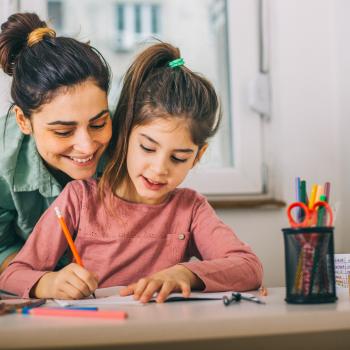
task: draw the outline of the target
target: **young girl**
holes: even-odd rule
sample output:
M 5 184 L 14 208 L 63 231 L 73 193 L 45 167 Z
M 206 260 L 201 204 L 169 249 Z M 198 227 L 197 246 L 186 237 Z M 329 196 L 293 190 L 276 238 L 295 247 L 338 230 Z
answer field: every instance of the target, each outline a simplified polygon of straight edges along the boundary
M 217 217 L 205 198 L 193 190 L 177 188 L 191 169 L 201 158 L 207 147 L 207 139 L 215 133 L 219 124 L 218 98 L 211 84 L 205 79 L 186 68 L 178 50 L 169 44 L 162 43 L 151 46 L 139 55 L 127 73 L 115 117 L 114 135 L 120 135 L 110 145 L 110 159 L 99 185 L 95 180 L 71 182 L 42 217 L 25 246 L 0 279 L 0 287 L 25 297 L 32 296 L 43 298 L 81 298 L 93 292 L 98 287 L 125 285 L 121 292 L 123 296 L 132 294 L 142 302 L 146 302 L 158 291 L 157 302 L 163 302 L 171 291 L 182 291 L 184 296 L 189 296 L 192 289 L 208 292 L 234 290 L 242 291 L 259 288 L 262 278 L 262 265 L 249 246 L 239 240 L 232 230 Z M 54 212 L 56 205 L 61 210 L 83 261 L 85 269 L 74 262 L 57 272 L 52 272 L 58 260 L 68 247 Z M 199 259 L 190 260 L 193 255 Z

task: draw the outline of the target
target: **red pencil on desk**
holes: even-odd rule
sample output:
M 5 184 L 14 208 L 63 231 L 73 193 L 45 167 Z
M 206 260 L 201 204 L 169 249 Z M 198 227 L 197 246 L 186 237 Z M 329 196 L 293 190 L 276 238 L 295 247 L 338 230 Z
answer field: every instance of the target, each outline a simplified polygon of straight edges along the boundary
M 106 310 L 96 311 L 90 310 L 64 309 L 42 308 L 30 308 L 23 311 L 23 314 L 28 314 L 38 316 L 44 316 L 67 317 L 72 317 L 91 318 L 114 319 L 127 319 L 127 313 L 123 311 Z
M 61 227 L 69 246 L 76 261 L 79 266 L 84 267 L 81 259 L 75 246 L 68 228 L 62 215 L 58 207 L 55 207 L 54 209 L 57 217 L 60 223 Z M 96 297 L 94 293 L 93 292 L 92 294 L 95 299 Z

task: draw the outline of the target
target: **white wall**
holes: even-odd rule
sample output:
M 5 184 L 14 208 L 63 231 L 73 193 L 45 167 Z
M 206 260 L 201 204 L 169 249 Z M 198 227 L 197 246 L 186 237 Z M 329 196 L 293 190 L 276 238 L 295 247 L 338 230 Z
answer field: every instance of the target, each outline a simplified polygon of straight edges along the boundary
M 349 92 L 350 88 L 350 49 L 349 45 L 350 23 L 348 19 L 350 12 L 350 2 L 345 0 L 322 0 L 290 1 L 271 0 L 269 4 L 270 32 L 270 64 L 272 84 L 272 118 L 264 127 L 266 157 L 270 172 L 270 187 L 275 196 L 288 202 L 294 201 L 294 178 L 299 175 L 307 180 L 309 184 L 332 181 L 331 203 L 340 202 L 340 208 L 337 212 L 335 242 L 337 252 L 350 252 L 350 236 L 347 232 L 350 221 L 344 204 L 350 197 L 349 175 L 350 171 L 350 141 L 348 135 L 350 124 Z M 287 226 L 285 209 L 255 210 L 220 210 L 219 215 L 232 226 L 240 237 L 251 244 L 263 262 L 265 273 L 265 284 L 272 286 L 284 285 L 284 250 L 281 228 Z

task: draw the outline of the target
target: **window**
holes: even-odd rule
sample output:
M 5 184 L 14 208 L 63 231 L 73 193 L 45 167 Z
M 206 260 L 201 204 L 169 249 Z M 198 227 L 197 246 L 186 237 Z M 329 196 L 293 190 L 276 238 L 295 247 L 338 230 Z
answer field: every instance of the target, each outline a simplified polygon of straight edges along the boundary
M 55 29 L 57 32 L 62 31 L 63 27 L 63 19 L 64 21 L 63 14 L 63 5 L 61 1 L 57 0 L 49 0 L 47 5 L 48 17 L 49 20 L 51 24 Z
M 261 193 L 263 185 L 262 176 L 262 146 L 261 117 L 249 107 L 249 87 L 259 72 L 259 30 L 258 25 L 259 1 L 250 0 L 106 0 L 102 2 L 95 0 L 76 1 L 72 0 L 38 0 L 34 3 L 30 0 L 22 0 L 18 1 L 35 12 L 37 6 L 46 6 L 48 17 L 53 17 L 60 33 L 76 37 L 80 40 L 90 40 L 91 44 L 100 50 L 111 66 L 114 78 L 109 98 L 111 107 L 115 106 L 120 90 L 120 83 L 123 75 L 137 53 L 144 48 L 144 44 L 158 38 L 180 47 L 186 65 L 195 71 L 202 73 L 212 81 L 221 98 L 223 111 L 223 121 L 217 136 L 212 139 L 208 151 L 200 165 L 194 169 L 184 185 L 194 188 L 205 194 L 214 195 L 227 195 L 253 193 Z
M 127 2 L 126 1 L 119 3 L 118 1 L 115 5 L 116 13 L 115 19 L 116 27 L 116 41 L 115 52 L 131 52 L 135 50 L 140 43 L 153 37 L 157 37 L 159 33 L 160 12 L 159 9 L 160 5 L 149 2 L 139 3 Z

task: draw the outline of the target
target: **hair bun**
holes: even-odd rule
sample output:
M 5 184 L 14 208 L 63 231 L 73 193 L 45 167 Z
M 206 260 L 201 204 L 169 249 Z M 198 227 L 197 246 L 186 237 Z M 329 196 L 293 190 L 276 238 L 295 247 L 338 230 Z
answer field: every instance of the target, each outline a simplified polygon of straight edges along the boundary
M 16 60 L 18 56 L 25 47 L 27 47 L 27 38 L 31 32 L 38 28 L 47 27 L 46 23 L 39 18 L 35 13 L 17 13 L 10 16 L 6 22 L 1 25 L 0 42 L 0 65 L 4 72 L 12 77 Z

